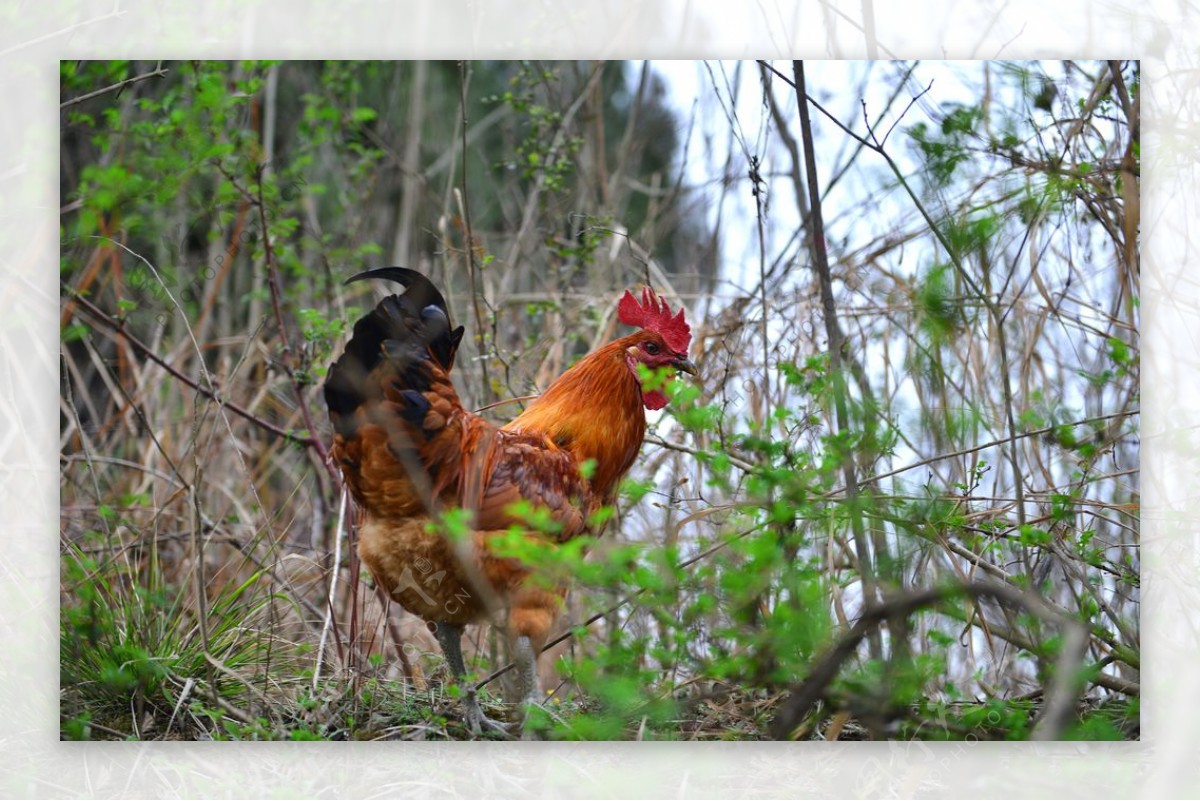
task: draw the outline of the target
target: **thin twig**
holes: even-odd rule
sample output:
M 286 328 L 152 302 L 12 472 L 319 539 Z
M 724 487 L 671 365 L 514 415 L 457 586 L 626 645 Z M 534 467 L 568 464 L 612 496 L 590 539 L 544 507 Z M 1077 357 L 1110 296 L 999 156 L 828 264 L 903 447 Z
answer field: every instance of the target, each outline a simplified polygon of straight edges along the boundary
M 138 351 L 164 369 L 173 377 L 237 415 L 259 427 L 298 445 L 305 447 L 312 447 L 316 444 L 313 436 L 303 437 L 275 425 L 257 416 L 234 402 L 224 399 L 215 387 L 206 387 L 178 370 L 128 330 L 123 321 L 114 319 L 82 295 L 76 293 L 64 283 L 63 287 L 71 294 L 73 299 L 98 322 L 104 325 L 108 330 L 124 339 Z
M 815 161 L 815 148 L 807 104 L 803 61 L 797 60 L 793 64 L 809 195 L 809 229 L 813 267 L 818 279 L 830 357 L 830 371 L 833 381 L 835 414 L 838 434 L 849 432 L 850 423 L 848 411 L 846 378 L 843 369 L 845 338 L 838 321 L 826 245 L 821 201 Z M 850 507 L 850 519 L 865 603 L 869 611 L 879 600 L 873 558 L 861 514 L 856 503 L 859 496 L 859 486 L 853 454 L 847 449 L 842 455 L 842 473 L 847 502 Z M 868 633 L 872 659 L 882 658 L 882 638 L 876 629 Z M 877 540 L 876 548 L 883 544 Z
M 347 488 L 343 485 L 341 493 L 335 538 L 335 548 L 333 565 L 324 624 L 319 641 L 312 683 L 313 690 L 316 691 L 319 685 L 325 647 L 329 632 L 333 624 L 334 610 L 338 585 L 338 578 L 341 571 L 341 552 L 345 529 L 345 522 L 349 493 Z
M 462 165 L 461 174 L 461 187 L 456 190 L 456 197 L 460 207 L 465 239 L 465 251 L 472 310 L 476 332 L 481 382 L 482 401 L 487 404 L 494 395 L 489 373 L 485 331 L 480 301 L 483 290 L 480 285 L 475 260 L 475 247 L 472 230 L 467 187 L 468 148 L 467 89 L 469 75 L 465 61 L 459 61 L 458 66 L 460 97 Z M 493 349 L 496 344 L 493 337 Z
M 571 625 L 564 631 L 544 644 L 541 653 L 545 652 L 554 646 L 574 636 L 576 629 L 587 628 L 599 620 L 607 617 L 644 594 L 648 590 L 642 589 L 614 604 L 602 611 L 595 613 L 580 623 Z M 761 525 L 746 529 L 712 546 L 693 557 L 680 563 L 677 569 L 686 569 L 759 530 Z M 514 668 L 516 663 L 510 662 L 497 669 L 476 683 L 475 688 L 477 690 Z
M 266 207 L 263 197 L 263 176 L 266 165 L 261 163 L 256 170 L 257 190 L 256 204 L 258 209 L 269 281 L 270 293 L 284 353 L 284 366 L 297 399 L 299 408 L 311 438 L 312 446 L 317 453 L 321 463 L 329 473 L 336 487 L 340 481 L 341 476 L 331 460 L 327 449 L 321 439 L 315 436 L 316 430 L 301 383 L 296 378 L 289 338 L 281 307 L 282 299 L 282 291 L 266 216 Z M 234 178 L 222 169 L 223 173 L 236 185 Z
M 136 76 L 71 99 L 60 103 L 60 110 L 86 101 L 110 92 L 121 90 L 130 85 L 152 78 L 167 75 L 170 70 L 161 68 L 160 60 L 157 67 L 154 71 Z

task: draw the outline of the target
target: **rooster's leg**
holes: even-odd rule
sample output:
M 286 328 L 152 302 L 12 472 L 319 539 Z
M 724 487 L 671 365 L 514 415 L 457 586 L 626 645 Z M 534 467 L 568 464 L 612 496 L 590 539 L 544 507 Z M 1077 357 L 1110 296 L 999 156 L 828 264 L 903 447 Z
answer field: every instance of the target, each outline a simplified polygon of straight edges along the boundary
M 461 639 L 463 632 L 462 626 L 445 623 L 436 623 L 434 632 L 441 646 L 455 680 L 464 691 L 463 702 L 467 724 L 473 735 L 479 735 L 484 728 L 508 735 L 508 727 L 504 724 L 487 717 L 479 704 L 473 684 L 466 680 L 466 670 L 461 648 Z
M 529 636 L 518 636 L 515 641 L 513 647 L 514 658 L 522 700 L 522 719 L 527 719 L 531 708 L 542 704 L 544 697 L 541 691 L 537 668 L 537 652 Z M 525 727 L 523 739 L 535 739 L 536 735 Z
M 537 654 L 531 640 L 528 636 L 518 636 L 514 645 L 514 657 L 522 699 L 522 703 L 540 705 L 542 700 L 537 669 Z

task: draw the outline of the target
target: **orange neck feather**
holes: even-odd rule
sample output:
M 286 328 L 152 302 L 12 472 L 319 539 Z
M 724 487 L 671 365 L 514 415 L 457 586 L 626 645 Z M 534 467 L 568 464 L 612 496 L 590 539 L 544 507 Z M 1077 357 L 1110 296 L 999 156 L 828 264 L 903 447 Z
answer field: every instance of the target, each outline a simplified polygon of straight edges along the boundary
M 640 386 L 626 364 L 626 348 L 633 344 L 634 337 L 627 337 L 608 344 L 586 356 L 564 373 L 519 416 L 503 428 L 545 435 L 558 446 L 571 451 L 580 463 L 589 458 L 596 460 L 596 467 L 591 486 L 604 499 L 612 498 L 618 483 L 637 457 L 645 432 L 645 416 Z

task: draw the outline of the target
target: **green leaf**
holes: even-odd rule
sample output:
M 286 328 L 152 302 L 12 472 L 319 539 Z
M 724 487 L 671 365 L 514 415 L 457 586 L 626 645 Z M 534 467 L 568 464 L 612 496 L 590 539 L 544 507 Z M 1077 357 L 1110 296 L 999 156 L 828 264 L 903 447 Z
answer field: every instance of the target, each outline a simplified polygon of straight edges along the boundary
M 61 337 L 62 343 L 69 343 L 81 340 L 90 333 L 90 329 L 86 324 L 80 323 L 73 323 L 63 330 Z
M 1042 529 L 1027 524 L 1021 526 L 1019 532 L 1019 537 L 1020 541 L 1023 545 L 1036 546 L 1048 545 L 1051 541 L 1051 537 L 1050 533 Z

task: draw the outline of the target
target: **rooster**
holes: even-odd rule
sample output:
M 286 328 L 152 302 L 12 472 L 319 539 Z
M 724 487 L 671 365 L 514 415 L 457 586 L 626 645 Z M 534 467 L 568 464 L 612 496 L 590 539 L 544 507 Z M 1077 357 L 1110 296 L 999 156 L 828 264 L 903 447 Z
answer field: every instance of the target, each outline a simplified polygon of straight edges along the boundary
M 484 727 L 503 732 L 508 728 L 485 716 L 466 677 L 460 641 L 465 624 L 507 616 L 506 624 L 525 708 L 541 700 L 535 664 L 567 592 L 561 581 L 534 575 L 530 565 L 497 552 L 514 524 L 544 542 L 559 543 L 593 532 L 594 512 L 614 500 L 618 484 L 635 460 L 645 435 L 645 409 L 662 409 L 668 400 L 659 388 L 643 388 L 640 366 L 697 373 L 687 354 L 691 334 L 682 310 L 673 316 L 668 304 L 647 287 L 639 301 L 628 289 L 617 305 L 620 321 L 641 329 L 595 350 L 566 371 L 509 424 L 499 427 L 463 407 L 449 377 L 464 329 L 452 325 L 444 297 L 423 274 L 393 266 L 360 273 L 347 280 L 386 279 L 405 286 L 405 294 L 388 296 L 356 323 L 346 349 L 329 370 L 324 392 L 334 433 L 331 453 L 363 515 L 357 552 L 375 580 L 402 607 L 426 621 L 440 643 L 455 680 L 466 687 L 463 700 L 467 725 L 475 735 Z M 469 522 L 470 535 L 457 539 L 442 533 L 433 521 L 454 509 Z M 549 518 L 550 524 L 528 532 L 530 508 Z

